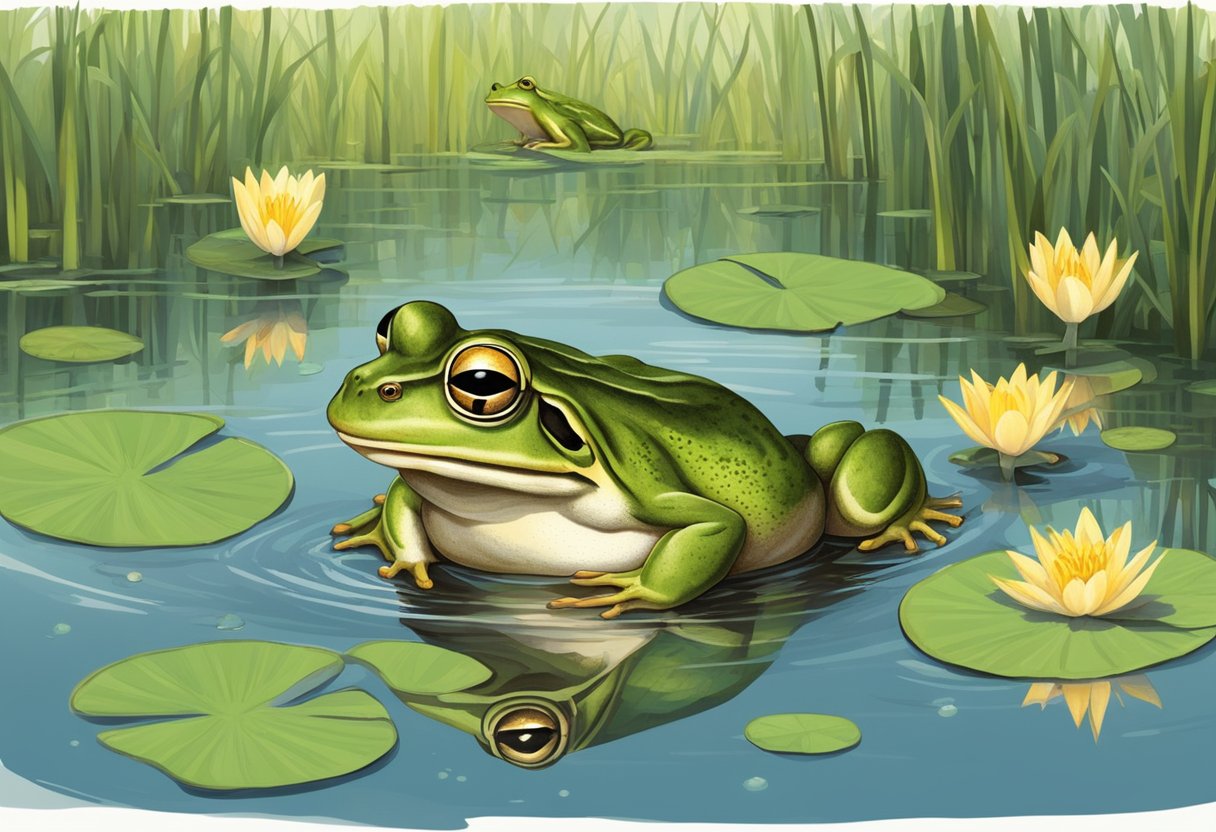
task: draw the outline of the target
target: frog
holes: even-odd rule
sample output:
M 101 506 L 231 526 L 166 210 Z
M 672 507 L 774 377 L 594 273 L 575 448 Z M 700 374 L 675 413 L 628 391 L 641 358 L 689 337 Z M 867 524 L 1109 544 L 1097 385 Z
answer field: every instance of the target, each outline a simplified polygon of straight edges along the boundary
M 374 333 L 379 356 L 349 371 L 327 407 L 327 419 L 341 441 L 366 458 L 398 472 L 370 509 L 331 528 L 338 550 L 374 545 L 389 563 L 378 570 L 386 580 L 407 572 L 420 590 L 434 587 L 428 568 L 441 559 L 484 572 L 562 577 L 597 594 L 554 598 L 549 608 L 602 608 L 601 617 L 611 620 L 630 610 L 672 610 L 690 602 L 728 577 L 775 566 L 808 552 L 825 535 L 860 538 L 856 548 L 867 552 L 899 541 L 910 554 L 920 550 L 914 532 L 940 546 L 947 540 L 930 522 L 959 526 L 963 517 L 943 510 L 962 507 L 959 497 L 929 497 L 924 471 L 908 443 L 891 429 L 866 429 L 856 421 L 836 421 L 812 433 L 786 436 L 743 396 L 707 378 L 651 365 L 628 355 L 593 356 L 572 346 L 507 330 L 462 328 L 447 307 L 416 299 L 385 313 Z
M 653 146 L 653 137 L 649 132 L 635 128 L 624 130 L 611 118 L 598 108 L 574 98 L 539 87 L 534 77 L 527 75 L 505 86 L 495 82 L 485 100 L 491 111 L 515 127 L 521 134 L 516 144 L 528 149 L 554 149 L 587 152 L 596 149 L 613 149 L 644 150 Z

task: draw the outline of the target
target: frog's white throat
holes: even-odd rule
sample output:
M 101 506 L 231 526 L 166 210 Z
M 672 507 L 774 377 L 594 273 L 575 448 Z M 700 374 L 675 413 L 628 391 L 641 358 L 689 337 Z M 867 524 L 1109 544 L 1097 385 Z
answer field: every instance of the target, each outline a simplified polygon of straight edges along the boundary
M 548 138 L 546 132 L 529 109 L 520 105 L 504 102 L 493 102 L 488 104 L 492 112 L 512 125 L 524 136 L 533 140 L 544 140 Z
M 594 483 L 584 475 L 574 471 L 526 469 L 510 465 L 468 460 L 452 455 L 448 449 L 416 446 L 352 436 L 339 431 L 338 436 L 346 444 L 371 461 L 398 470 L 404 479 L 409 479 L 408 472 L 419 472 L 454 481 L 517 492 L 549 496 L 577 496 L 595 488 Z

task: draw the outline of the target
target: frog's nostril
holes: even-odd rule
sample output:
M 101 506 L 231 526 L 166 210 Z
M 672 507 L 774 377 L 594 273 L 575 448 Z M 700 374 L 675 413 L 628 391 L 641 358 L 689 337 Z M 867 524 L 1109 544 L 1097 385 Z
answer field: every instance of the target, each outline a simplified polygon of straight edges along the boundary
M 501 86 L 497 83 L 492 83 L 491 90 L 492 91 L 497 91 L 500 87 Z

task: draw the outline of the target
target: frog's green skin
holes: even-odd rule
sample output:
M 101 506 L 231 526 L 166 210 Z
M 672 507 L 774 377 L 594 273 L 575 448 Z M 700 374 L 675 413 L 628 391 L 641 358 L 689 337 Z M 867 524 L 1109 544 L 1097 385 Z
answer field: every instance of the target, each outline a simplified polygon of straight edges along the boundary
M 422 589 L 433 585 L 426 569 L 440 553 L 456 563 L 493 572 L 572 576 L 576 585 L 611 587 L 609 594 L 553 601 L 551 607 L 606 607 L 606 619 L 635 608 L 668 609 L 692 600 L 728 575 L 776 565 L 805 552 L 825 533 L 865 538 L 863 551 L 897 540 L 914 552 L 913 530 L 941 544 L 946 541 L 925 521 L 962 522 L 935 509 L 960 503 L 928 499 L 922 470 L 909 446 L 891 430 L 865 431 L 853 421 L 830 424 L 808 439 L 786 438 L 750 403 L 714 382 L 620 356 L 594 357 L 562 344 L 496 330 L 463 331 L 445 307 L 418 300 L 387 314 L 376 335 L 381 356 L 351 371 L 328 407 L 328 419 L 343 441 L 368 458 L 399 471 L 381 505 L 333 529 L 337 535 L 351 535 L 338 549 L 374 543 L 392 564 L 380 570 L 386 578 L 408 570 Z
M 650 622 L 605 633 L 595 620 L 552 622 L 539 617 L 485 621 L 436 616 L 406 622 L 424 641 L 475 659 L 492 671 L 490 678 L 470 689 L 437 695 L 397 690 L 393 691 L 409 708 L 472 735 L 487 752 L 511 764 L 532 769 L 550 766 L 569 753 L 618 739 L 706 711 L 737 696 L 769 667 L 788 638 L 819 610 L 848 594 L 838 583 L 832 592 L 819 592 L 813 599 L 787 585 L 738 606 L 725 599 L 731 614 L 721 621 L 690 624 L 678 620 Z
M 641 151 L 653 145 L 651 133 L 638 129 L 622 130 L 618 124 L 602 111 L 584 102 L 539 87 L 531 76 L 524 77 L 509 85 L 493 84 L 485 100 L 491 111 L 519 130 L 521 136 L 517 143 L 529 149 L 560 149 L 578 151 L 621 148 Z

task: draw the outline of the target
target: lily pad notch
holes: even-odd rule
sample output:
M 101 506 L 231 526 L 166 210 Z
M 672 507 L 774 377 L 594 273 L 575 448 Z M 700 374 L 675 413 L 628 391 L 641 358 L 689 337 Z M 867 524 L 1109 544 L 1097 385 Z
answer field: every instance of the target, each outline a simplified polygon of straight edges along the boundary
M 80 543 L 111 547 L 170 547 L 212 543 L 244 531 L 274 513 L 290 496 L 295 481 L 286 465 L 266 448 L 243 438 L 229 437 L 206 443 L 226 424 L 222 418 L 207 414 L 112 410 L 69 413 L 19 422 L 0 429 L 0 514 L 11 522 L 49 536 Z
M 902 311 L 924 309 L 941 303 L 947 297 L 944 288 L 912 272 L 865 262 L 794 252 L 772 252 L 736 255 L 686 269 L 667 279 L 662 290 L 666 299 L 683 312 L 695 318 L 736 327 L 789 332 L 823 332 L 888 316 Z
M 182 784 L 208 790 L 268 789 L 321 781 L 363 770 L 396 746 L 397 732 L 383 705 L 364 690 L 348 688 L 297 701 L 300 695 L 317 690 L 337 676 L 344 666 L 341 655 L 325 649 L 258 641 L 219 641 L 139 654 L 98 669 L 77 685 L 70 697 L 71 710 L 84 717 L 142 720 L 152 717 L 181 717 L 124 726 L 101 732 L 97 740 L 111 750 L 156 767 Z

